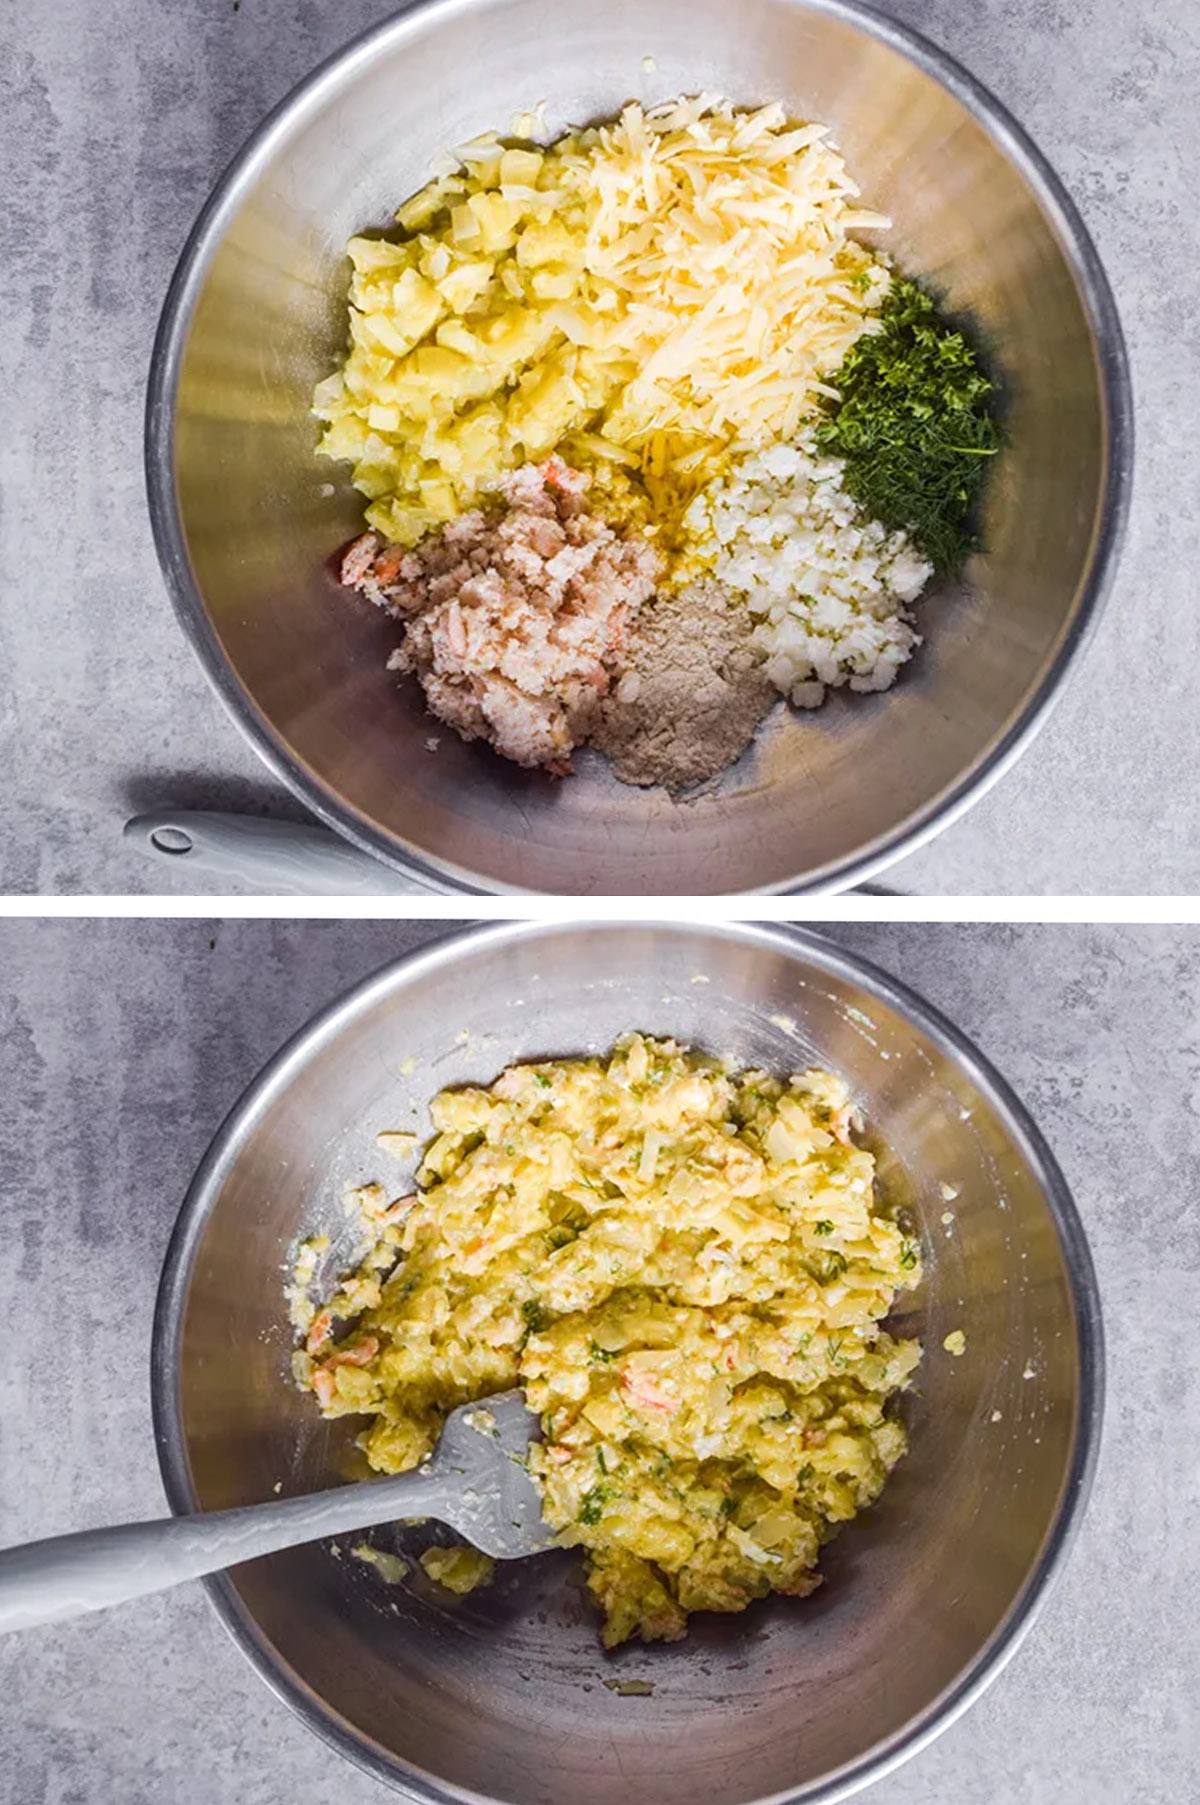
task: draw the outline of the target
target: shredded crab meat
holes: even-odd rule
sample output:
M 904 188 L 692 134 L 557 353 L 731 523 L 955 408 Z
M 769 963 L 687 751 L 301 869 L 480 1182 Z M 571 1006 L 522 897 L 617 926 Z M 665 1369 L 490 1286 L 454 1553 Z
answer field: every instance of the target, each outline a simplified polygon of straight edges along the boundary
M 390 668 L 418 675 L 430 710 L 466 739 L 482 738 L 519 765 L 566 774 L 573 748 L 586 738 L 613 677 L 630 618 L 653 591 L 659 563 L 651 547 L 622 537 L 584 509 L 586 478 L 554 456 L 539 466 L 526 465 L 502 483 L 500 512 L 471 511 L 407 551 L 368 532 L 343 557 L 341 579 L 404 622 L 405 640 L 389 661 Z

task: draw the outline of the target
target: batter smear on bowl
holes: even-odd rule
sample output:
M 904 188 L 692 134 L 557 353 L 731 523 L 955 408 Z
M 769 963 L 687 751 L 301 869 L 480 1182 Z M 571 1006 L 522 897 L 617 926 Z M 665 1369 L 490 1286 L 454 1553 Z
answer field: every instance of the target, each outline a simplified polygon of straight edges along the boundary
M 417 675 L 436 716 L 521 764 L 567 775 L 572 748 L 591 739 L 622 781 L 684 789 L 715 776 L 751 742 L 772 698 L 811 710 L 833 689 L 886 690 L 921 641 L 911 611 L 935 574 L 956 575 L 972 551 L 985 464 L 1001 448 L 989 381 L 971 344 L 924 291 L 857 235 L 884 232 L 891 222 L 866 207 L 824 125 L 791 121 L 778 104 L 748 111 L 706 94 L 642 108 L 544 146 L 488 135 L 463 148 L 458 163 L 398 209 L 401 238 L 353 238 L 349 354 L 314 395 L 323 455 L 351 462 L 371 531 L 345 555 L 342 580 L 390 608 L 406 625 L 393 668 Z

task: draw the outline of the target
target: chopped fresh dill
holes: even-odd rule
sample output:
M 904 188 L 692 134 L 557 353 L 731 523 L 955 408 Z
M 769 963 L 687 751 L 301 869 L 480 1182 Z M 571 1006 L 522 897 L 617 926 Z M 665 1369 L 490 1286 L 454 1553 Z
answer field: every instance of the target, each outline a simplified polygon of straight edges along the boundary
M 589 1489 L 581 1499 L 578 1517 L 580 1523 L 591 1526 L 599 1522 L 609 1493 L 609 1488 L 601 1483 Z
M 846 461 L 843 482 L 863 511 L 890 530 L 904 529 L 938 573 L 956 574 L 978 543 L 976 514 L 987 465 L 1004 441 L 995 413 L 994 388 L 966 335 L 947 321 L 930 295 L 911 279 L 896 277 L 878 312 L 880 331 L 859 337 L 832 379 L 841 397 L 815 431 L 820 450 Z

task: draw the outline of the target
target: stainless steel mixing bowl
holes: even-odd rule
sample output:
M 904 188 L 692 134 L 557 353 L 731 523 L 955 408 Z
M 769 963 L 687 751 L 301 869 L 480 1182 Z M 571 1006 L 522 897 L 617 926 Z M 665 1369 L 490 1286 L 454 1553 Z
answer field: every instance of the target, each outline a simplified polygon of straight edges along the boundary
M 169 293 L 154 357 L 146 431 L 150 504 L 161 561 L 182 622 L 218 691 L 267 763 L 328 823 L 377 856 L 450 888 L 632 894 L 834 887 L 861 880 L 951 821 L 1011 762 L 1042 718 L 1092 623 L 1123 523 L 1131 450 L 1129 393 L 1119 325 L 1099 263 L 1069 199 L 1019 127 L 980 85 L 932 46 L 866 8 L 836 0 L 610 0 L 548 10 L 541 0 L 425 0 L 360 40 L 312 76 L 270 117 L 223 178 L 191 237 Z M 339 467 L 315 459 L 310 390 L 339 361 L 345 334 L 346 238 L 378 223 L 427 178 L 432 157 L 546 99 L 548 130 L 615 111 L 631 95 L 653 100 L 707 88 L 747 103 L 780 97 L 794 114 L 829 121 L 870 201 L 895 217 L 887 245 L 981 324 L 1008 390 L 1011 446 L 996 466 L 985 518 L 988 552 L 923 610 L 928 644 L 888 695 L 832 698 L 817 717 L 779 715 L 754 752 L 705 794 L 682 803 L 619 785 L 591 754 L 570 783 L 522 773 L 442 729 L 436 755 L 416 685 L 399 688 L 383 667 L 397 632 L 377 611 L 338 592 L 326 561 L 360 525 L 362 504 Z
M 446 1082 L 488 1081 L 512 1058 L 601 1050 L 633 1026 L 788 1070 L 819 1060 L 846 1074 L 863 1108 L 888 1194 L 918 1218 L 928 1249 L 928 1277 L 901 1319 L 927 1346 L 916 1389 L 905 1401 L 912 1445 L 876 1505 L 825 1550 L 826 1585 L 811 1600 L 765 1602 L 739 1618 L 696 1618 L 686 1643 L 603 1656 L 568 1554 L 504 1568 L 493 1587 L 452 1603 L 416 1586 L 385 1587 L 373 1571 L 316 1545 L 249 1564 L 208 1585 L 219 1612 L 262 1675 L 322 1736 L 373 1772 L 422 1799 L 545 1805 L 732 1805 L 839 1798 L 914 1751 L 963 1709 L 1013 1652 L 1061 1559 L 1087 1494 L 1101 1416 L 1102 1349 L 1095 1281 L 1079 1221 L 1051 1154 L 1006 1085 L 953 1027 L 903 987 L 815 935 L 741 926 L 523 924 L 470 930 L 390 966 L 333 1005 L 274 1059 L 223 1125 L 189 1192 L 166 1265 L 155 1332 L 153 1390 L 161 1464 L 172 1509 L 220 1508 L 326 1484 L 348 1470 L 350 1424 L 324 1424 L 290 1379 L 283 1275 L 295 1237 L 324 1229 L 344 1245 L 343 1186 L 371 1175 L 398 1184 L 374 1142 Z M 605 1680 L 649 1679 L 652 1696 L 620 1696 Z M 941 1341 L 961 1326 L 967 1351 L 952 1359 Z

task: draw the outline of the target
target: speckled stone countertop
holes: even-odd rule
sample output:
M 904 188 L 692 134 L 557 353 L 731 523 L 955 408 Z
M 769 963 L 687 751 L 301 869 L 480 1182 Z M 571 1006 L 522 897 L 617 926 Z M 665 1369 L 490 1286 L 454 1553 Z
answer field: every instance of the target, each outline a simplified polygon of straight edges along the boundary
M 123 817 L 156 805 L 222 807 L 298 815 L 215 703 L 171 616 L 151 545 L 141 486 L 141 419 L 146 368 L 160 301 L 189 225 L 221 168 L 266 110 L 319 60 L 394 8 L 387 0 L 117 0 L 104 7 L 64 0 L 9 9 L 0 69 L 0 305 L 9 324 L 0 344 L 6 423 L 2 468 L 9 492 L 0 524 L 0 758 L 5 774 L 0 890 L 90 892 L 229 888 L 139 860 L 119 839 Z M 1194 0 L 1069 0 L 882 0 L 886 10 L 935 38 L 984 80 L 1020 118 L 1066 180 L 1105 259 L 1128 332 L 1138 406 L 1138 475 L 1126 554 L 1098 637 L 1049 725 L 1018 766 L 973 812 L 886 878 L 904 891 L 1044 893 L 1200 891 L 1200 837 L 1192 831 L 1200 766 L 1193 674 L 1200 659 L 1200 613 L 1194 605 L 1200 445 L 1194 422 L 1200 386 L 1200 218 L 1189 193 L 1200 79 L 1200 16 Z
M 905 978 L 977 1040 L 1032 1108 L 1072 1186 L 1097 1264 L 1108 1334 L 1108 1411 L 1095 1492 L 1073 1553 L 1027 1641 L 981 1702 L 914 1761 L 863 1796 L 882 1805 L 1185 1805 L 1200 1797 L 1200 1540 L 1200 1370 L 1193 1354 L 1199 1309 L 1200 931 L 1169 929 L 839 926 L 836 937 Z M 7 1374 L 0 1405 L 0 1543 L 162 1512 L 150 1419 L 148 1357 L 155 1284 L 171 1226 L 191 1173 L 224 1113 L 267 1056 L 318 1007 L 391 956 L 441 931 L 425 924 L 211 923 L 0 923 L 0 1216 L 6 1230 L 0 1285 Z M 395 1796 L 322 1745 L 257 1680 L 195 1585 L 77 1622 L 0 1640 L 0 1805 L 384 1805 Z

